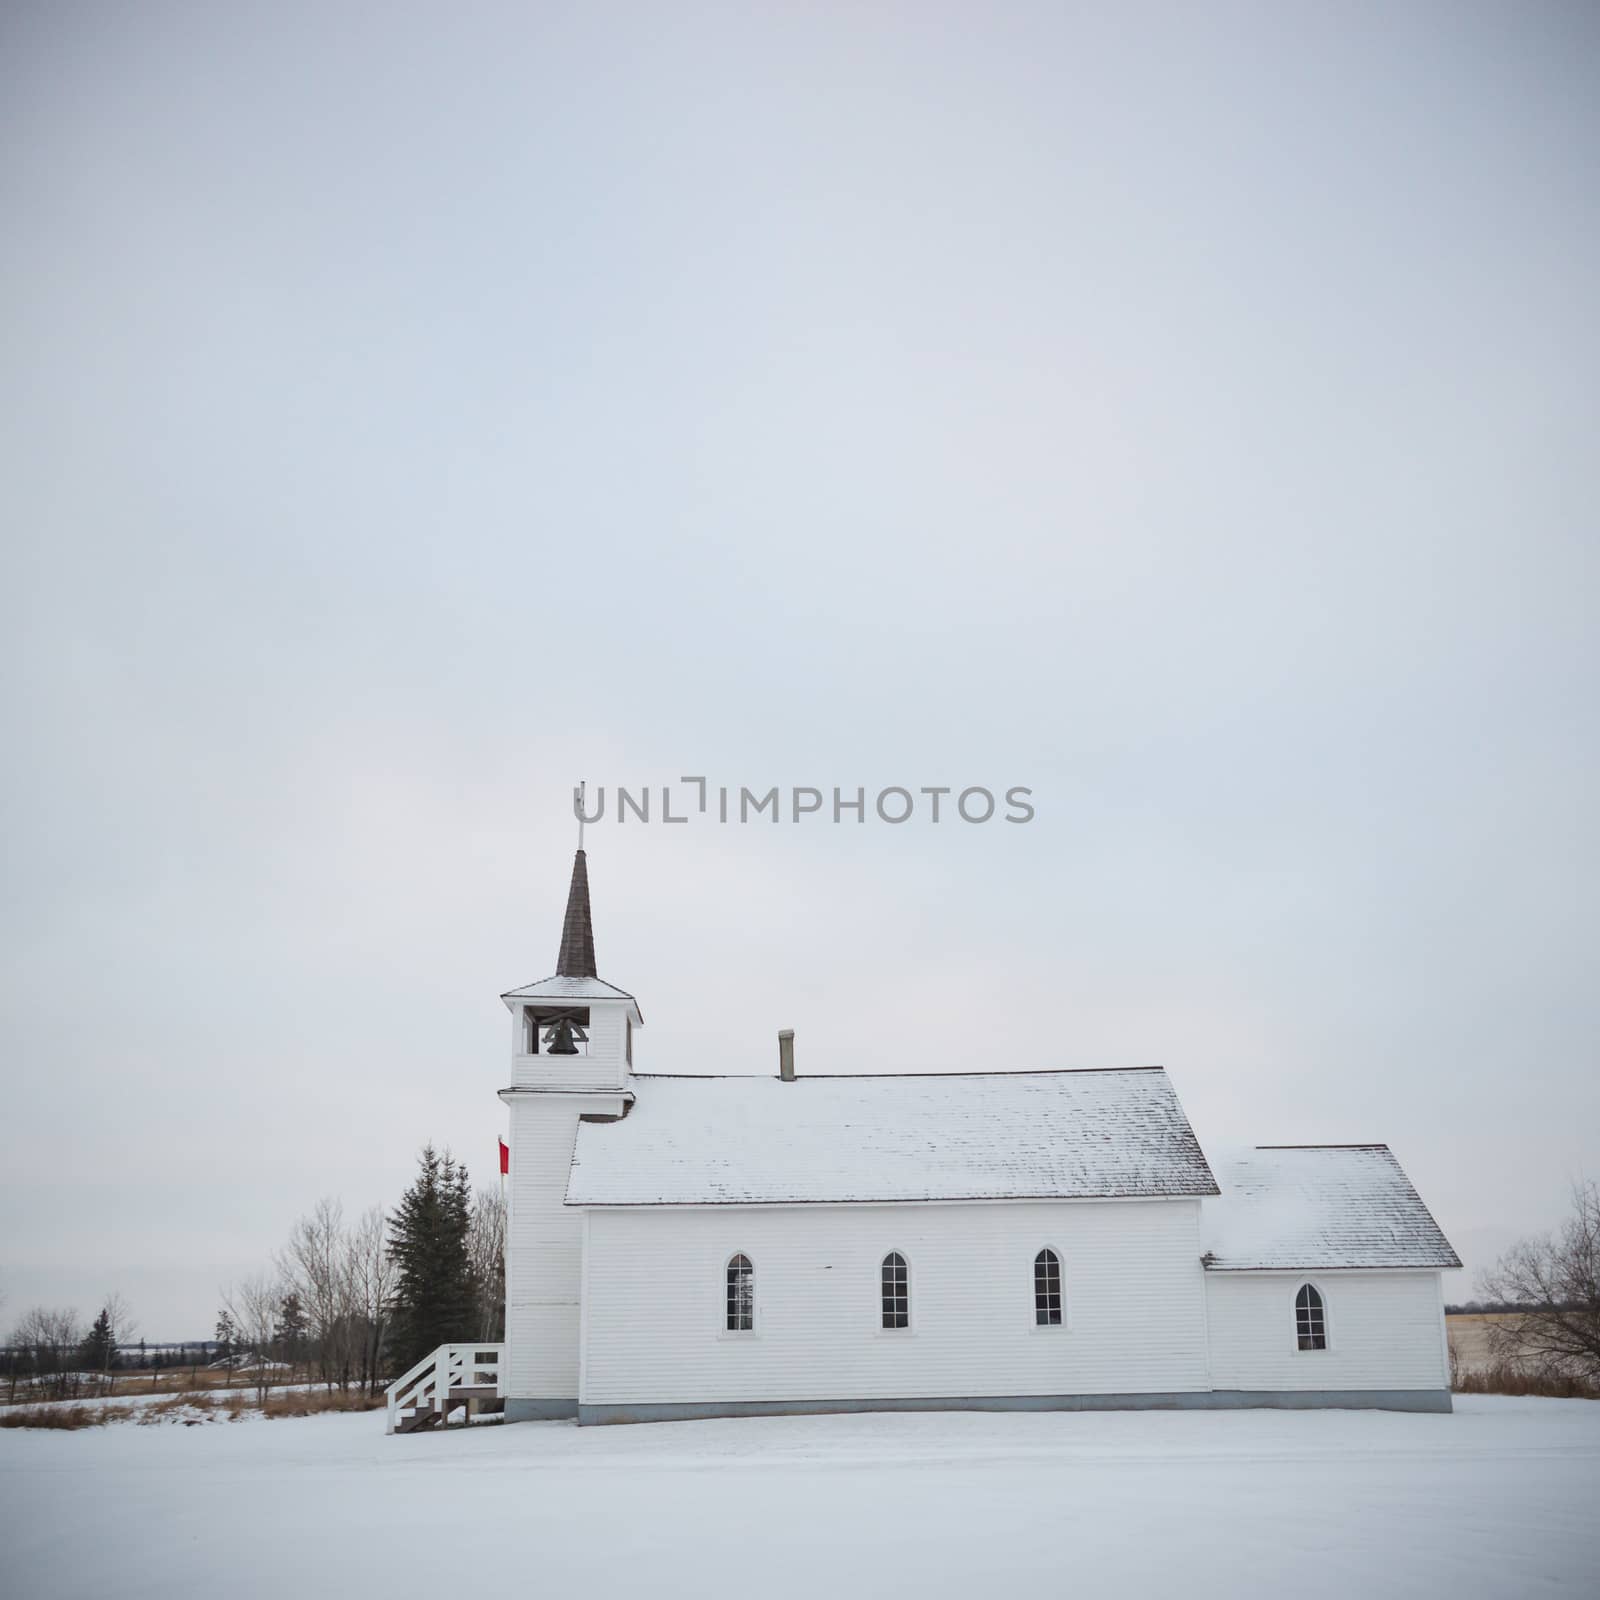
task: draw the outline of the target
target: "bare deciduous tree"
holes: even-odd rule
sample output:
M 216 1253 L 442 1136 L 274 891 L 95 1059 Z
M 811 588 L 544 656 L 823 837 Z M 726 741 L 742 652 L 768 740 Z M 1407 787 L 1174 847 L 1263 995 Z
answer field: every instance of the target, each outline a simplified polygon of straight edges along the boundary
M 467 1248 L 476 1301 L 477 1337 L 485 1341 L 496 1342 L 503 1340 L 505 1323 L 505 1264 L 506 1206 L 503 1196 L 497 1191 L 480 1189 L 475 1194 L 467 1241 Z
M 101 1375 L 103 1379 L 109 1376 L 109 1368 L 117 1365 L 117 1353 L 120 1346 L 131 1344 L 138 1334 L 138 1324 L 127 1302 L 120 1292 L 114 1290 L 104 1297 L 102 1304 L 108 1318 L 111 1336 L 108 1370 Z
M 32 1307 L 24 1314 L 13 1336 L 13 1343 L 26 1349 L 33 1378 L 39 1392 L 58 1399 L 73 1396 L 79 1391 L 78 1353 L 83 1337 L 83 1328 L 77 1313 L 69 1308 Z
M 358 1378 L 368 1394 L 376 1393 L 382 1371 L 388 1305 L 393 1293 L 395 1265 L 387 1250 L 385 1212 L 375 1206 L 364 1213 L 347 1239 L 346 1275 L 350 1285 L 354 1319 L 361 1333 L 361 1346 L 358 1355 Z
M 352 1288 L 341 1201 L 330 1197 L 320 1201 L 310 1216 L 299 1219 L 292 1230 L 288 1246 L 276 1261 L 281 1277 L 298 1298 L 307 1318 L 311 1345 L 319 1379 L 330 1388 L 335 1381 L 347 1388 L 354 1360 Z
M 286 1304 L 292 1303 L 297 1321 L 296 1349 L 304 1349 L 319 1382 L 377 1392 L 383 1370 L 388 1306 L 392 1298 L 395 1267 L 388 1250 L 384 1210 L 372 1207 L 347 1229 L 340 1200 L 329 1197 L 295 1223 L 285 1248 L 275 1256 L 273 1278 L 253 1280 L 227 1292 L 222 1300 L 239 1350 L 253 1349 L 260 1362 L 269 1358 L 282 1331 Z
M 1491 1355 L 1498 1363 L 1600 1383 L 1600 1185 L 1589 1181 L 1574 1185 L 1572 1213 L 1556 1233 L 1522 1241 L 1505 1254 L 1480 1280 L 1480 1295 L 1520 1313 L 1490 1322 L 1487 1331 Z
M 283 1284 L 264 1276 L 248 1279 L 223 1293 L 223 1304 L 238 1331 L 239 1341 L 253 1353 L 257 1400 L 264 1403 L 271 1386 L 273 1370 L 270 1361 L 279 1309 L 284 1293 Z

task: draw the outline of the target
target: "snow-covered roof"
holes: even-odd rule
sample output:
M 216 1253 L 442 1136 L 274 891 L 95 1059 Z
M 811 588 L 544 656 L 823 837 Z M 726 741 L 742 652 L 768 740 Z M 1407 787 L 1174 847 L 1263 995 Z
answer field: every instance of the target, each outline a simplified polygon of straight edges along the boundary
M 579 1125 L 566 1198 L 568 1205 L 645 1206 L 1198 1196 L 1218 1193 L 1210 1169 L 1163 1069 L 802 1077 L 789 1083 L 773 1077 L 633 1077 L 636 1101 L 629 1115 L 617 1123 Z
M 1260 1147 L 1217 1161 L 1222 1196 L 1202 1208 L 1203 1261 L 1210 1270 L 1410 1268 L 1453 1268 L 1461 1263 L 1386 1144 Z
M 595 977 L 577 976 L 553 976 L 504 993 L 501 999 L 545 1000 L 624 999 L 633 1000 L 633 996 L 611 984 Z

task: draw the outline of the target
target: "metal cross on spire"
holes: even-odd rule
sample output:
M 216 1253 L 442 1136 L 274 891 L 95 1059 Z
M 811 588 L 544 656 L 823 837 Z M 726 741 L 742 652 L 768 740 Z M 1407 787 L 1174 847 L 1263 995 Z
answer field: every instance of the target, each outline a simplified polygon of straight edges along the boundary
M 556 970 L 557 977 L 597 977 L 595 961 L 589 890 L 585 853 L 580 843 L 574 859 L 572 877 L 563 925 Z M 582 813 L 580 804 L 580 829 L 582 824 Z

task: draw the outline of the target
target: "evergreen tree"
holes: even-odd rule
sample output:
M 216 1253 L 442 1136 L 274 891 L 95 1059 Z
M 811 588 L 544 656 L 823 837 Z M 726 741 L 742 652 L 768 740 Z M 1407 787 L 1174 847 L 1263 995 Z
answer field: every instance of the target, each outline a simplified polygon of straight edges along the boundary
M 108 1309 L 103 1307 L 80 1348 L 79 1357 L 81 1368 L 94 1373 L 104 1373 L 109 1370 L 115 1355 L 115 1338 Z
M 219 1314 L 215 1330 L 219 1357 L 224 1364 L 227 1375 L 226 1383 L 230 1388 L 233 1372 L 236 1336 L 236 1327 L 230 1312 L 225 1307 Z
M 309 1321 L 298 1294 L 292 1291 L 284 1295 L 280 1303 L 276 1336 L 284 1359 L 292 1370 L 301 1364 L 307 1339 Z
M 468 1250 L 471 1211 L 469 1173 L 447 1152 L 441 1157 L 430 1144 L 420 1154 L 418 1175 L 391 1218 L 388 1252 L 396 1267 L 396 1285 L 391 1305 L 390 1346 L 395 1370 L 404 1370 L 440 1344 L 469 1341 L 476 1336 L 475 1285 Z

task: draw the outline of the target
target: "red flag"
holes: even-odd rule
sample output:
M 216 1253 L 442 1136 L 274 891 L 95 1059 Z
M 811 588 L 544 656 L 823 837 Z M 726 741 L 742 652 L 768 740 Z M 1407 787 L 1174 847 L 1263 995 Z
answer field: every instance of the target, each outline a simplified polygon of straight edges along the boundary
M 509 1173 L 509 1148 L 503 1138 L 498 1141 L 499 1145 L 500 1171 L 502 1175 Z

